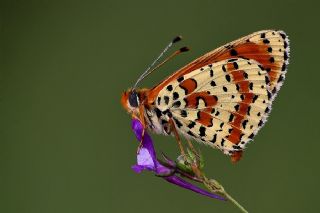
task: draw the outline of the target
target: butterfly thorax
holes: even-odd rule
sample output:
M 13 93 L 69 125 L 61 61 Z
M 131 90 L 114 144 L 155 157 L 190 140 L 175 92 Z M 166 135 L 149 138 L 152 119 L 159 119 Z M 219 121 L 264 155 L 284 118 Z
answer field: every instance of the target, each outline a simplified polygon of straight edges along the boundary
M 154 101 L 148 99 L 148 95 L 149 89 L 130 89 L 123 93 L 121 98 L 121 102 L 123 106 L 127 111 L 130 114 L 134 117 L 144 121 L 147 128 L 153 132 L 160 134 L 171 135 L 171 130 L 169 124 L 170 112 L 163 112 L 155 105 Z
M 164 112 L 160 111 L 155 105 L 149 105 L 147 109 L 146 107 L 145 113 L 145 117 L 147 124 L 148 129 L 158 134 L 170 135 L 172 132 L 169 123 L 169 119 L 168 113 L 170 114 L 170 112 Z

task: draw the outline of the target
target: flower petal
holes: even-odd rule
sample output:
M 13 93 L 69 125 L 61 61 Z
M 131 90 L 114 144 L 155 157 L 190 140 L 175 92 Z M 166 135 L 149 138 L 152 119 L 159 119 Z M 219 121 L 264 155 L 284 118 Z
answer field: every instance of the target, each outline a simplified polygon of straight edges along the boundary
M 137 173 L 141 173 L 142 171 L 146 169 L 144 166 L 137 165 L 133 165 L 131 168 Z
M 137 164 L 132 166 L 132 168 L 137 174 L 145 170 L 153 171 L 156 175 L 161 176 L 167 181 L 171 183 L 181 187 L 209 197 L 221 200 L 226 200 L 220 196 L 206 191 L 192 184 L 177 176 L 171 174 L 174 174 L 174 170 L 165 166 L 160 163 L 157 159 L 156 153 L 153 144 L 153 142 L 149 134 L 145 130 L 144 137 L 142 142 L 142 146 L 139 151 L 137 155 Z M 132 119 L 132 128 L 138 140 L 141 141 L 142 137 L 143 130 L 144 128 L 141 122 L 137 119 Z M 165 159 L 169 165 L 175 166 L 175 163 L 171 160 L 165 156 Z
M 153 165 L 155 169 L 159 163 L 157 161 L 156 153 L 154 148 L 152 140 L 149 134 L 145 131 L 144 133 L 144 137 L 142 143 L 142 147 L 139 152 L 137 156 L 138 160 L 138 165 L 139 163 L 139 159 L 142 161 L 149 161 L 147 162 L 153 161 Z M 143 130 L 144 128 L 141 122 L 137 119 L 133 119 L 132 122 L 132 128 L 139 142 L 140 140 L 141 142 Z M 143 149 L 147 150 L 148 151 L 143 151 Z
M 147 149 L 143 147 L 139 150 L 139 152 L 137 156 L 137 164 L 143 166 L 147 166 L 153 169 L 155 168 L 155 164 L 151 155 L 148 149 Z

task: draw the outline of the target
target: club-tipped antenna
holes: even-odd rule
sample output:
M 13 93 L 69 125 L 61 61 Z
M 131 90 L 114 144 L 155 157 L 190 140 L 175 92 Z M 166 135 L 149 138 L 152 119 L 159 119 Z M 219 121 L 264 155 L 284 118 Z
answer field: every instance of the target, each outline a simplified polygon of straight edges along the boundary
M 133 88 L 134 90 L 137 87 L 138 83 L 148 75 L 150 70 L 160 59 L 164 54 L 165 53 L 168 51 L 173 44 L 181 40 L 183 38 L 180 36 L 176 36 L 164 49 L 161 53 L 152 63 L 143 73 L 138 79 L 134 85 Z M 153 71 L 152 69 L 151 72 Z

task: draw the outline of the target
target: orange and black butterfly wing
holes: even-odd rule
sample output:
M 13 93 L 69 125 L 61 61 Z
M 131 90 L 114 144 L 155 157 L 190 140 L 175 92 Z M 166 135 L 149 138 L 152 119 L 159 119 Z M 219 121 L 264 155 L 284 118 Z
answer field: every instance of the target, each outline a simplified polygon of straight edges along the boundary
M 200 142 L 221 150 L 226 154 L 232 155 L 244 149 L 246 144 L 256 135 L 258 131 L 263 125 L 270 111 L 271 99 L 271 94 L 268 90 L 267 72 L 261 68 L 260 64 L 253 60 L 237 58 L 232 58 L 210 64 L 195 70 L 187 74 L 182 78 L 172 81 L 165 89 L 161 90 L 158 97 L 156 106 L 160 111 L 165 112 L 170 111 L 170 115 L 174 122 L 179 132 Z
M 165 112 L 169 111 L 179 131 L 186 136 L 221 150 L 226 154 L 234 155 L 236 159 L 249 141 L 251 141 L 265 122 L 270 110 L 273 99 L 284 79 L 288 62 L 288 54 L 289 50 L 287 37 L 282 31 L 261 31 L 239 39 L 202 56 L 181 69 L 150 91 L 149 99 L 154 96 L 153 102 L 160 111 Z
M 258 62 L 262 68 L 268 72 L 270 89 L 273 97 L 280 88 L 284 79 L 287 68 L 289 56 L 289 41 L 287 36 L 283 31 L 271 30 L 263 30 L 249 35 L 224 45 L 198 58 L 177 71 L 152 89 L 149 94 L 149 103 L 153 102 L 161 90 L 170 82 L 188 73 L 212 63 L 226 59 L 233 58 L 241 58 L 252 59 Z

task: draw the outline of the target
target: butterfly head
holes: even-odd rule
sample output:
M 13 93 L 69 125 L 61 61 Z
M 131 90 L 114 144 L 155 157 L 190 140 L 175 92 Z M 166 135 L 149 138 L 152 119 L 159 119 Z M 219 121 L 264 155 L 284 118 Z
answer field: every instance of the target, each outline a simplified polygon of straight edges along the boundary
M 137 115 L 139 111 L 139 107 L 141 102 L 140 97 L 140 91 L 135 89 L 129 89 L 123 93 L 121 99 L 121 103 L 126 110 L 131 114 L 135 114 Z

